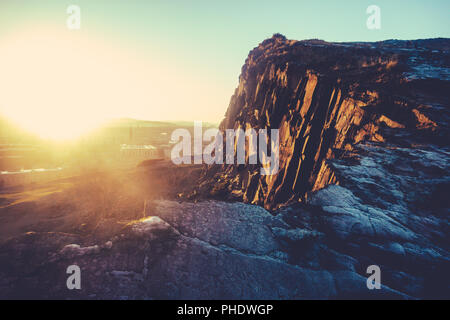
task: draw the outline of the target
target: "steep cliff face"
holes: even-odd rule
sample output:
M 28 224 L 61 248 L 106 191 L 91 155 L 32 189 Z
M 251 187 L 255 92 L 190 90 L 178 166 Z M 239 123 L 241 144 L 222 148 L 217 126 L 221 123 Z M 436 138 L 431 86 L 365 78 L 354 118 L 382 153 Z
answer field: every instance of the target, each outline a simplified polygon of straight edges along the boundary
M 340 184 L 339 179 L 327 160 L 339 158 L 353 151 L 355 145 L 367 141 L 382 143 L 396 139 L 392 134 L 401 131 L 410 136 L 429 137 L 436 140 L 443 139 L 437 123 L 424 114 L 423 108 L 429 111 L 429 105 L 423 105 L 416 96 L 424 97 L 432 87 L 434 99 L 447 100 L 449 87 L 444 68 L 434 67 L 433 71 L 440 70 L 444 73 L 435 84 L 430 84 L 429 73 L 423 66 L 424 59 L 429 63 L 448 66 L 448 55 L 445 50 L 446 41 L 432 41 L 418 42 L 401 42 L 391 41 L 376 43 L 345 44 L 328 43 L 316 40 L 308 41 L 287 40 L 283 35 L 275 35 L 252 50 L 243 66 L 239 84 L 233 96 L 220 129 L 279 129 L 280 161 L 278 174 L 262 176 L 257 165 L 232 165 L 212 166 L 207 169 L 200 187 L 200 193 L 208 193 L 214 196 L 226 197 L 274 209 L 284 204 L 305 199 L 308 192 L 318 190 L 329 184 Z M 414 140 L 404 138 L 402 142 Z

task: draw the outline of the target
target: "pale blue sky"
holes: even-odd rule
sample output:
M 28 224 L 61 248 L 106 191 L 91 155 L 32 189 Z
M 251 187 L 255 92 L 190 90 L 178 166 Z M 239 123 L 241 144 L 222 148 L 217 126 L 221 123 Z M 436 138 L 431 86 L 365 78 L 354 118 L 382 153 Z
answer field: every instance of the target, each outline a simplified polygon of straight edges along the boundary
M 81 34 L 100 38 L 115 46 L 147 56 L 149 60 L 157 61 L 162 68 L 166 65 L 180 73 L 180 78 L 184 81 L 194 74 L 210 85 L 206 88 L 201 81 L 193 80 L 191 85 L 198 95 L 208 92 L 214 97 L 196 106 L 195 95 L 187 99 L 182 107 L 179 101 L 172 106 L 168 103 L 164 106 L 172 109 L 172 113 L 162 113 L 157 117 L 153 111 L 159 106 L 146 104 L 148 108 L 142 106 L 134 108 L 129 106 L 122 115 L 159 120 L 191 120 L 200 119 L 219 122 L 227 108 L 230 97 L 238 82 L 239 73 L 249 51 L 264 39 L 277 32 L 298 40 L 316 38 L 332 41 L 373 41 L 389 39 L 410 39 L 440 37 L 450 37 L 450 27 L 449 20 L 450 0 L 379 0 L 309 1 L 225 0 L 221 1 L 213 0 L 141 0 L 68 0 L 0 0 L 0 45 L 4 35 L 11 35 L 18 30 L 44 24 L 65 30 L 66 9 L 69 4 L 75 4 L 81 7 Z M 373 3 L 381 8 L 381 30 L 367 30 L 366 25 L 366 8 Z M 165 97 L 159 97 L 153 101 L 162 101 Z M 175 85 L 173 95 L 177 95 L 177 89 Z

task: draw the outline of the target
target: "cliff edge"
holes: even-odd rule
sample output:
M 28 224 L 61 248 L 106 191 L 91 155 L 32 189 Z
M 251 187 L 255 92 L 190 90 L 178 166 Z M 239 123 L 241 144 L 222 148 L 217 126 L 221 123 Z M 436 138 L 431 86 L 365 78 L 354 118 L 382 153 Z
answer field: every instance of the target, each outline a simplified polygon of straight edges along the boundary
M 319 40 L 290 41 L 279 33 L 264 41 L 251 51 L 243 66 L 238 84 L 219 129 L 279 129 L 280 161 L 278 174 L 261 176 L 257 165 L 213 165 L 206 169 L 199 189 L 193 193 L 261 205 L 272 210 L 289 203 L 305 200 L 309 192 L 318 190 L 330 184 L 341 184 L 341 179 L 330 164 L 330 160 L 347 158 L 358 153 L 354 148 L 367 142 L 383 146 L 448 145 L 448 108 L 450 84 L 449 39 L 437 39 L 406 41 L 392 40 L 374 43 L 330 43 Z

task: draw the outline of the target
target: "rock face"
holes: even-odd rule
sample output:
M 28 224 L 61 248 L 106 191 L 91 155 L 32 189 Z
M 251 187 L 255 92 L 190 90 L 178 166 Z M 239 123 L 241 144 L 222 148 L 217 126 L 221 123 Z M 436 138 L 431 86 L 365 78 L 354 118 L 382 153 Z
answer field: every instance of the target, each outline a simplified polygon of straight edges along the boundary
M 328 160 L 338 158 L 353 151 L 355 145 L 369 141 L 381 144 L 409 145 L 434 143 L 440 145 L 448 143 L 448 110 L 450 82 L 448 47 L 450 40 L 440 39 L 417 41 L 389 41 L 377 43 L 341 44 L 318 41 L 300 41 L 288 40 L 280 35 L 275 35 L 251 51 L 242 69 L 239 85 L 231 99 L 225 118 L 219 127 L 223 129 L 280 129 L 280 170 L 276 175 L 260 176 L 258 166 L 227 165 L 210 167 L 205 174 L 199 193 L 239 200 L 273 209 L 290 202 L 304 199 L 308 192 L 318 190 L 329 184 L 340 183 L 335 171 L 328 165 Z

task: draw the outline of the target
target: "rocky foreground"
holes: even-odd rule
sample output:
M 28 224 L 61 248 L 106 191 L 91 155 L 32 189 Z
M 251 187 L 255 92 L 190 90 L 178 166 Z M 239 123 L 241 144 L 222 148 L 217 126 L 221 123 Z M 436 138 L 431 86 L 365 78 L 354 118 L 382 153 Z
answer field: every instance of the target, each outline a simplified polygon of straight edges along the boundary
M 0 298 L 167 299 L 281 299 L 382 298 L 396 299 L 413 298 L 449 298 L 448 270 L 449 262 L 445 233 L 440 229 L 447 223 L 446 217 L 424 219 L 418 216 L 405 217 L 394 211 L 383 211 L 364 202 L 347 189 L 337 186 L 330 186 L 312 195 L 310 205 L 300 204 L 280 210 L 275 216 L 260 207 L 245 204 L 210 201 L 196 203 L 181 203 L 174 201 L 158 201 L 153 216 L 128 224 L 115 236 L 105 242 L 88 244 L 85 238 L 75 234 L 29 232 L 6 242 L 0 249 Z M 379 265 L 382 272 L 382 290 L 369 290 L 366 285 L 368 265 Z M 66 268 L 73 263 L 81 267 L 81 290 L 68 290 Z
M 146 207 L 144 219 L 128 221 L 119 228 L 109 220 L 102 218 L 91 237 L 75 231 L 33 230 L 0 243 L 0 298 L 167 299 L 314 299 L 378 298 L 403 299 L 450 298 L 450 268 L 449 209 L 450 171 L 449 126 L 450 84 L 449 59 L 450 41 L 446 39 L 368 43 L 336 44 L 319 41 L 293 41 L 276 34 L 250 52 L 221 128 L 280 128 L 280 172 L 275 176 L 260 176 L 258 167 L 230 165 L 206 167 L 194 189 L 182 192 L 187 196 L 177 200 L 156 200 Z M 68 290 L 66 268 L 73 263 L 81 267 L 81 290 Z M 382 289 L 370 291 L 366 285 L 369 265 L 380 266 Z M 101 237 L 94 235 L 106 230 Z

